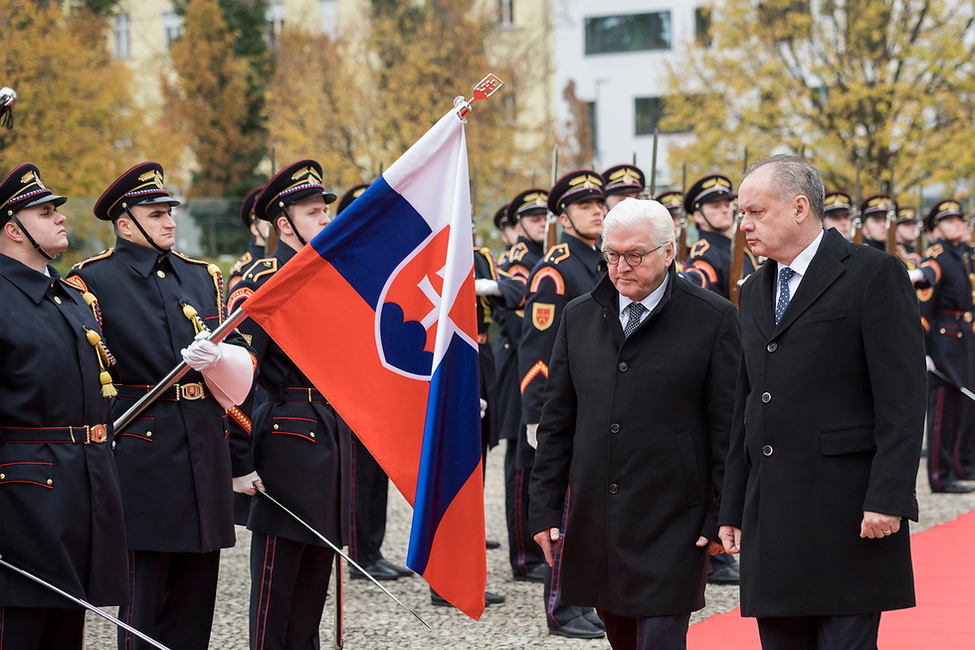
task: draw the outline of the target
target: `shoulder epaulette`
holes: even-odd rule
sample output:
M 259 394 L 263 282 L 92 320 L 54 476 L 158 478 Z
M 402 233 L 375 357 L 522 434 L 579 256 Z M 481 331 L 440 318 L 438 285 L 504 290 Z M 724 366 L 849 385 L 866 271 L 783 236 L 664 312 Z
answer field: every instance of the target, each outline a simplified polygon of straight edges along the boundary
M 934 244 L 925 250 L 924 257 L 931 258 L 936 258 L 944 252 L 944 247 L 940 244 Z
M 491 279 L 497 280 L 497 274 L 496 265 L 492 254 L 488 248 L 483 247 L 475 250 L 475 252 L 479 254 L 486 259 L 489 264 L 490 269 L 491 273 Z
M 82 269 L 86 265 L 92 262 L 99 260 L 105 259 L 111 256 L 114 251 L 114 247 L 103 251 L 91 257 L 81 261 L 75 264 L 72 268 L 77 269 Z
M 557 264 L 570 256 L 570 251 L 568 243 L 562 243 L 551 248 L 545 256 L 544 261 L 547 263 Z
M 528 253 L 528 246 L 523 242 L 519 242 L 508 251 L 508 257 L 511 262 L 518 262 Z
M 231 269 L 231 275 L 235 274 L 242 270 L 246 265 L 250 264 L 253 260 L 252 254 L 248 251 L 235 262 Z
M 704 254 L 710 247 L 710 243 L 703 238 L 699 240 L 692 246 L 688 255 L 688 259 L 698 257 Z
M 242 272 L 242 280 L 250 281 L 254 281 L 266 275 L 275 273 L 278 269 L 278 258 L 270 257 L 268 258 L 263 258 L 254 262 Z

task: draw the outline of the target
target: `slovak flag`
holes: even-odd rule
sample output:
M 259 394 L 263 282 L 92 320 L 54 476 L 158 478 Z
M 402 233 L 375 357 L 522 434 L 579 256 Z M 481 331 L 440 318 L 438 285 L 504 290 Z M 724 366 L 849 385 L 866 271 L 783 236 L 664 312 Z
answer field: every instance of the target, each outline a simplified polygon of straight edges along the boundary
M 370 451 L 414 509 L 407 564 L 439 594 L 475 620 L 483 614 L 486 565 L 472 231 L 467 152 L 463 121 L 453 110 L 446 115 L 244 304 L 244 309 L 294 361 L 325 396 Z

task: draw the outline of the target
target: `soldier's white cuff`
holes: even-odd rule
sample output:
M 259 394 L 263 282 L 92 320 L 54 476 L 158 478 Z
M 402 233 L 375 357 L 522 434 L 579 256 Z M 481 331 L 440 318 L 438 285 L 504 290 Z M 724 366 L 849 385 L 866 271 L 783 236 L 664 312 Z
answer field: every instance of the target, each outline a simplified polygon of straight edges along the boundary
M 207 384 L 218 403 L 225 409 L 241 404 L 246 398 L 252 386 L 254 375 L 254 371 L 250 354 L 245 348 L 221 342 L 218 346 L 220 353 L 218 361 L 202 373 Z
M 526 431 L 527 441 L 530 447 L 537 450 L 537 434 L 538 422 L 533 424 L 528 424 L 526 427 Z

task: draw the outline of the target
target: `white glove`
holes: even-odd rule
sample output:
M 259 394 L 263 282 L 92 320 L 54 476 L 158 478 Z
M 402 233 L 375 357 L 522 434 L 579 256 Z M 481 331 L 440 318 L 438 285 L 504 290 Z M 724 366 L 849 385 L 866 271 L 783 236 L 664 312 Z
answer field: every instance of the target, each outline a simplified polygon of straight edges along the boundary
M 533 424 L 528 424 L 526 427 L 526 431 L 527 441 L 530 447 L 537 450 L 537 434 L 538 422 Z
M 932 358 L 926 355 L 925 359 L 926 363 L 926 372 L 933 372 L 936 368 Z
M 503 296 L 498 282 L 494 280 L 483 278 L 475 279 L 475 292 L 477 296 Z
M 257 489 L 264 490 L 264 485 L 256 470 L 247 475 L 240 477 L 234 477 L 232 480 L 234 492 L 255 496 Z
M 482 419 L 485 417 L 488 404 L 486 400 L 482 399 L 480 399 L 480 418 Z
M 917 283 L 925 279 L 924 273 L 919 269 L 915 268 L 908 271 L 909 277 L 912 283 Z
M 207 340 L 208 333 L 202 332 L 195 337 L 194 342 L 180 352 L 184 360 L 190 367 L 201 372 L 215 399 L 225 410 L 240 404 L 246 399 L 255 377 L 250 353 L 244 348 L 222 342 L 215 344 Z
M 181 352 L 183 359 L 192 369 L 203 372 L 207 370 L 220 360 L 221 351 L 218 345 L 211 342 L 208 338 L 211 333 L 203 331 L 196 335 L 193 342 L 187 347 L 182 349 Z

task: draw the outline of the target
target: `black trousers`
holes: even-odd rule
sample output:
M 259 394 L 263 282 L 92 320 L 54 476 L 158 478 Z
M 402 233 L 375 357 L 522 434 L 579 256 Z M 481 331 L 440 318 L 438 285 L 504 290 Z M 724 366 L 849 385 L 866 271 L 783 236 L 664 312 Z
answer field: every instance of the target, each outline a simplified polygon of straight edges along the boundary
M 592 610 L 592 608 L 567 605 L 562 602 L 561 577 L 561 549 L 555 553 L 554 567 L 548 567 L 545 577 L 545 587 L 543 593 L 547 623 L 550 629 L 558 627 Z M 570 489 L 567 493 L 565 505 L 563 509 L 561 528 L 562 534 L 565 535 L 565 527 Z
M 666 616 L 634 617 L 618 616 L 609 612 L 596 609 L 597 613 L 606 626 L 607 637 L 614 650 L 686 650 L 686 642 L 690 613 Z
M 361 442 L 353 435 L 352 460 L 353 481 L 350 550 L 350 557 L 361 565 L 367 567 L 382 559 L 381 547 L 385 534 L 389 478 L 375 459 Z
M 250 646 L 251 650 L 316 650 L 320 648 L 319 630 L 335 552 L 329 548 L 311 545 L 281 537 L 253 532 L 251 544 Z
M 877 650 L 877 642 L 881 613 L 876 613 L 850 616 L 766 617 L 757 619 L 760 637 L 763 650 Z
M 207 650 L 212 626 L 219 568 L 219 551 L 204 553 L 174 553 L 143 551 L 128 551 L 129 575 L 129 601 L 119 609 L 118 618 L 168 647 L 189 650 Z M 118 638 L 119 650 L 151 650 L 153 646 L 120 628 Z
M 929 383 L 927 429 L 927 465 L 929 485 L 935 493 L 958 480 L 961 471 L 960 462 L 960 435 L 963 428 L 962 417 L 966 412 L 965 398 L 959 390 L 947 384 L 941 379 L 929 374 Z
M 0 649 L 35 650 L 82 650 L 83 646 L 86 609 L 5 607 L 0 607 Z
M 509 559 L 513 575 L 517 577 L 526 574 L 544 562 L 544 556 L 540 548 L 534 541 L 528 518 L 528 489 L 530 481 L 530 469 L 518 469 L 515 464 L 517 445 L 514 439 L 505 440 L 506 452 L 504 461 L 506 518 L 509 547 Z

